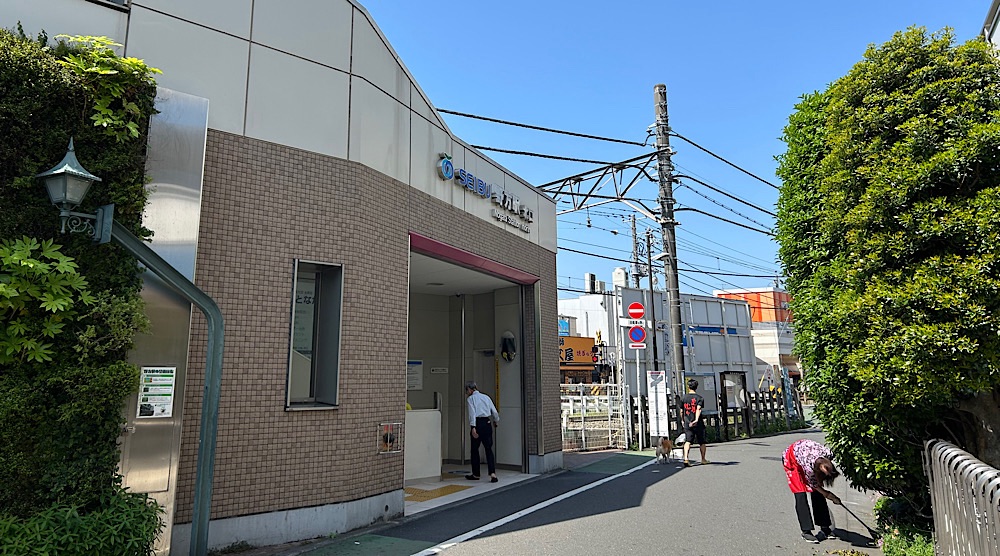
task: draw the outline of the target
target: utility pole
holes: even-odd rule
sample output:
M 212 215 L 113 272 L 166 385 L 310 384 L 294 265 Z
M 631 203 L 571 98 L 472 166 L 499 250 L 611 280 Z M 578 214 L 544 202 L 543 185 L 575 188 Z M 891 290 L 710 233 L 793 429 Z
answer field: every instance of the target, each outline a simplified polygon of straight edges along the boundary
M 639 289 L 640 287 L 640 280 L 641 272 L 639 262 L 639 253 L 638 240 L 636 228 L 636 218 L 635 214 L 630 215 L 631 227 L 631 233 L 633 241 L 632 256 L 632 271 L 634 283 L 634 288 Z
M 660 217 L 664 248 L 667 255 L 664 259 L 667 291 L 672 365 L 671 381 L 674 395 L 679 396 L 685 392 L 681 384 L 684 367 L 683 338 L 680 301 L 675 228 L 678 224 L 674 218 L 673 178 L 672 152 L 669 145 L 669 130 L 667 103 L 667 92 L 665 84 L 657 84 L 654 88 L 656 139 L 658 170 Z

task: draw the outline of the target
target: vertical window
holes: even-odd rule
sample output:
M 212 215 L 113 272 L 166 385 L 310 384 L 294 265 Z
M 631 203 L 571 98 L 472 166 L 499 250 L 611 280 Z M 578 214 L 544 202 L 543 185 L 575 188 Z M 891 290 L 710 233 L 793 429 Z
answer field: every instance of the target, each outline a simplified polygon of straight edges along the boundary
M 287 399 L 287 408 L 306 408 L 335 406 L 338 402 L 338 395 L 343 284 L 343 268 L 338 265 L 327 265 L 296 260 L 293 297 L 291 339 Z

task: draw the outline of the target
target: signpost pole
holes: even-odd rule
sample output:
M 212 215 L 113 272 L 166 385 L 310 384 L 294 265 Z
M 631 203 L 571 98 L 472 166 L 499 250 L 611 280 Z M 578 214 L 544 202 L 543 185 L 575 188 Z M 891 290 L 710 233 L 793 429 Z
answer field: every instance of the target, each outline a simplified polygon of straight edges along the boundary
M 634 352 L 636 361 L 636 376 L 637 392 L 636 399 L 637 419 L 639 427 L 638 449 L 641 450 L 644 448 L 644 435 L 645 429 L 641 409 L 642 405 L 641 400 L 641 389 L 639 385 L 639 382 L 641 378 L 640 363 L 640 359 L 637 352 Z

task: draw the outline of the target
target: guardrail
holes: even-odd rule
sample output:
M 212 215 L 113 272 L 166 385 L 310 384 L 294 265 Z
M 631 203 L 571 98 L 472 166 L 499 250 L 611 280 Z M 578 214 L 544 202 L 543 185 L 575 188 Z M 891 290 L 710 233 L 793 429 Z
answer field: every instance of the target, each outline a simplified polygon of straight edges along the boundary
M 924 468 L 929 480 L 935 530 L 935 553 L 946 556 L 1000 556 L 1000 471 L 982 462 L 953 444 L 940 440 L 925 441 Z

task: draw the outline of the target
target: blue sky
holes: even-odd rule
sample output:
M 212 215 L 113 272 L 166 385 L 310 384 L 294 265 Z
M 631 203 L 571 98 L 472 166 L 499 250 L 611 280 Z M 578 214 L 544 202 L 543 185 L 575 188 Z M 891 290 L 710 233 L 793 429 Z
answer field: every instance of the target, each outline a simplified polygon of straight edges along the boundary
M 825 88 L 860 60 L 868 44 L 886 42 L 895 32 L 917 24 L 934 32 L 948 25 L 961 43 L 980 33 L 990 0 L 883 0 L 824 2 L 781 0 L 755 2 L 627 1 L 623 2 L 508 0 L 504 2 L 361 0 L 436 108 L 582 133 L 642 142 L 654 117 L 653 88 L 659 82 L 667 85 L 671 129 L 778 186 L 775 157 L 785 151 L 781 131 L 801 94 Z M 709 293 L 714 289 L 769 286 L 780 268 L 776 261 L 777 244 L 769 237 L 691 212 L 680 212 L 677 236 L 681 268 L 758 276 L 716 276 L 694 272 L 681 272 L 682 293 Z M 642 147 L 587 140 L 444 115 L 453 132 L 470 144 L 604 161 L 622 161 L 650 151 Z M 631 258 L 630 209 L 614 204 L 559 216 L 558 246 L 614 259 Z M 677 169 L 774 213 L 778 191 L 673 138 Z M 532 184 L 542 184 L 593 169 L 594 165 L 485 152 L 489 156 Z M 557 269 L 559 288 L 582 289 L 584 272 L 592 272 L 610 285 L 612 270 L 627 263 L 560 250 Z M 756 226 L 697 194 L 706 194 L 769 228 L 774 218 L 689 181 L 675 192 L 678 203 Z M 643 180 L 631 196 L 656 202 L 657 184 Z M 639 231 L 660 226 L 641 217 L 637 224 Z M 560 297 L 576 297 L 572 291 L 560 291 Z

